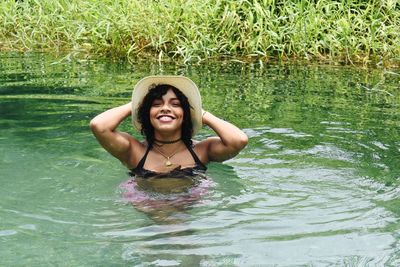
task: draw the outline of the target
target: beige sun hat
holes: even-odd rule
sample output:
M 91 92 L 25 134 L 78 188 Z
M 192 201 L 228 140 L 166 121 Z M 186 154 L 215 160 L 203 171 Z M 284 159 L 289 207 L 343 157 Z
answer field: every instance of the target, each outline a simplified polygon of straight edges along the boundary
M 135 86 L 133 90 L 132 97 L 132 122 L 136 129 L 140 132 L 142 127 L 138 120 L 138 110 L 145 96 L 146 96 L 150 89 L 157 85 L 165 84 L 170 85 L 178 89 L 188 98 L 191 109 L 191 118 L 193 126 L 193 136 L 201 129 L 202 125 L 202 107 L 201 96 L 197 86 L 192 80 L 186 77 L 182 76 L 149 76 L 140 80 Z

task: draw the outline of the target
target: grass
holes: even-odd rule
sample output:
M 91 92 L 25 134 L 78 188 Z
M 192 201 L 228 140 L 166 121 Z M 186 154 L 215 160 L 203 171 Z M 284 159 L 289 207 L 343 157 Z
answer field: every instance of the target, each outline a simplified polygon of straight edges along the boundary
M 40 0 L 5 0 L 0 2 L 0 49 L 5 50 L 69 52 L 76 54 L 94 55 L 133 60 L 140 58 L 155 58 L 159 60 L 177 60 L 185 63 L 224 58 L 243 61 L 295 60 L 318 61 L 370 64 L 400 64 L 400 0 L 373 0 L 369 1 L 293 0 L 211 0 L 207 1 L 191 0 Z

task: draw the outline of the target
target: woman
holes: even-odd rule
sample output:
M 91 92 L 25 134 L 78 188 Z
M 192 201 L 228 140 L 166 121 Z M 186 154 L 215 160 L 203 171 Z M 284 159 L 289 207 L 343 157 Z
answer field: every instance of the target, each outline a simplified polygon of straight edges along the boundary
M 188 78 L 181 76 L 149 76 L 139 81 L 135 86 L 132 97 L 132 102 L 106 111 L 97 116 L 90 122 L 90 126 L 97 139 L 104 148 L 131 170 L 131 174 L 141 181 L 149 181 L 153 178 L 180 178 L 194 175 L 206 171 L 206 164 L 211 161 L 223 161 L 233 157 L 246 146 L 248 139 L 245 133 L 235 126 L 201 109 L 201 98 L 197 86 Z M 145 136 L 146 140 L 141 142 L 127 133 L 118 131 L 117 126 L 131 114 L 134 126 Z M 209 126 L 217 135 L 198 142 L 192 140 L 192 136 L 198 132 L 202 124 Z M 164 179 L 156 179 L 152 186 L 163 183 Z M 175 179 L 176 184 L 183 179 Z

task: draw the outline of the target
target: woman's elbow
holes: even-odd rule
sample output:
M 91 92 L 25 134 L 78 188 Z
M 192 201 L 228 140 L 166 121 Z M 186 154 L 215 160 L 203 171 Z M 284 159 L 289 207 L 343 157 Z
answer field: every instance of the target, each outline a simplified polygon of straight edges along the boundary
M 104 129 L 102 129 L 101 124 L 96 118 L 93 118 L 90 122 L 89 124 L 90 128 L 91 129 L 93 133 L 98 133 L 104 131 Z
M 248 143 L 248 136 L 245 134 L 243 133 L 239 136 L 238 136 L 236 141 L 235 148 L 239 151 L 243 149 Z
M 98 124 L 96 118 L 94 118 L 90 121 L 89 126 L 92 130 L 96 128 L 97 126 L 98 128 Z
M 248 136 L 245 134 L 244 134 L 241 139 L 240 142 L 242 146 L 243 149 L 248 143 Z

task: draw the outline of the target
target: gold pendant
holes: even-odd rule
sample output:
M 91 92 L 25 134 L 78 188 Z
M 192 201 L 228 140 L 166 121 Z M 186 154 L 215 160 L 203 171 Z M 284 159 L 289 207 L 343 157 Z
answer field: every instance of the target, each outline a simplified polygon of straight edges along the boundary
M 166 166 L 168 167 L 172 165 L 172 164 L 169 160 L 169 158 L 165 163 Z

